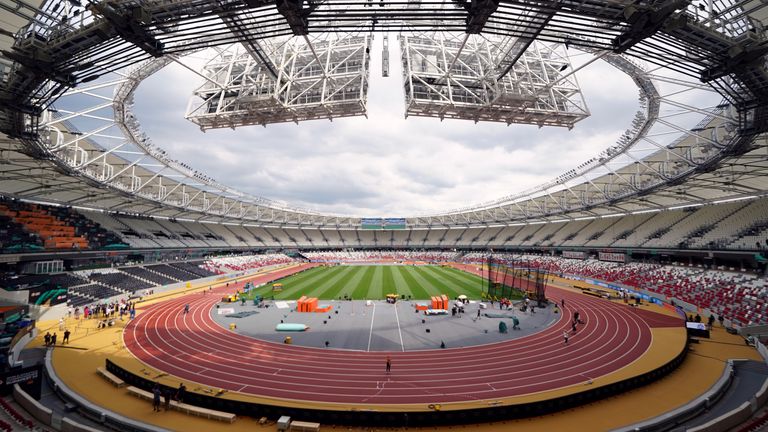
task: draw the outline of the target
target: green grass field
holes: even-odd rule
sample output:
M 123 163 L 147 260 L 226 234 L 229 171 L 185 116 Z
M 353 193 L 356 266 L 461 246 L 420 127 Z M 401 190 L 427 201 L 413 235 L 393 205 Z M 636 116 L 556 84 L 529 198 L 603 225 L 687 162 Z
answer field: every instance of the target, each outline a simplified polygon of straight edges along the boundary
M 346 266 L 318 267 L 275 281 L 283 284 L 283 291 L 274 293 L 275 299 L 296 299 L 304 295 L 321 299 L 337 299 L 346 295 L 356 300 L 369 299 L 382 299 L 389 293 L 408 296 L 419 300 L 428 299 L 435 295 L 444 294 L 453 299 L 462 294 L 474 299 L 479 299 L 484 288 L 484 280 L 478 276 L 452 268 L 436 266 L 405 266 L 366 265 L 362 266 Z M 261 295 L 268 299 L 273 295 L 271 283 L 255 290 L 250 296 Z

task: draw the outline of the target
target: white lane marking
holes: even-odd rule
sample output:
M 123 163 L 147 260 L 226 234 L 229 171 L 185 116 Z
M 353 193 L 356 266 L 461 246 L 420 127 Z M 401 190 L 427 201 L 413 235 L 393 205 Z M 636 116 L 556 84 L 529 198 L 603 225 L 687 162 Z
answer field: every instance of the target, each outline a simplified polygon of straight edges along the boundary
M 373 327 L 375 315 L 375 309 L 376 305 L 374 301 L 373 304 L 373 309 L 371 321 L 369 337 L 367 349 L 366 351 L 370 351 L 370 348 L 372 339 Z
M 404 353 L 404 345 L 402 336 L 401 327 L 399 322 L 399 318 L 397 310 L 397 301 L 394 305 L 395 309 L 398 331 L 401 345 L 401 349 Z

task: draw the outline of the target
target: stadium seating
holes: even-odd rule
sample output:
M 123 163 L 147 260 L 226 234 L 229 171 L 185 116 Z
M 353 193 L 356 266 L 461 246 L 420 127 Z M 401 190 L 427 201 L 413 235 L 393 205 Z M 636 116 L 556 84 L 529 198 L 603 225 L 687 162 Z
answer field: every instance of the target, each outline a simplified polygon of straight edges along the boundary
M 682 211 L 669 211 L 667 212 L 660 212 L 651 214 L 642 222 L 635 227 L 633 232 L 628 236 L 624 238 L 619 238 L 611 245 L 619 247 L 629 247 L 641 244 L 649 240 L 655 234 L 673 225 L 686 216 L 686 213 Z
M 71 301 L 67 302 L 73 306 L 77 306 L 93 302 L 100 299 L 108 298 L 114 296 L 120 295 L 125 293 L 116 289 L 99 284 L 88 284 L 70 288 L 68 290 L 68 297 Z
M 157 273 L 171 279 L 175 281 L 183 281 L 197 278 L 202 276 L 198 274 L 192 273 L 184 269 L 175 267 L 169 264 L 158 264 L 156 265 L 145 265 L 144 268 L 152 272 Z
M 768 249 L 768 198 L 746 202 L 736 202 L 681 209 L 562 222 L 520 224 L 506 227 L 456 227 L 410 228 L 402 230 L 363 230 L 351 228 L 285 228 L 211 224 L 89 212 L 82 213 L 103 228 L 111 231 L 133 248 L 233 247 L 308 248 L 327 247 L 376 248 L 419 247 L 466 248 L 511 246 L 592 247 L 625 247 L 718 249 Z M 0 243 L 5 234 L 0 231 Z M 30 245 L 34 246 L 34 239 L 29 239 Z
M 95 300 L 93 298 L 82 295 L 77 292 L 72 290 L 68 290 L 67 297 L 67 304 L 72 307 L 80 307 L 91 303 Z
M 251 255 L 218 257 L 209 259 L 200 265 L 203 269 L 216 274 L 223 274 L 242 271 L 254 270 L 260 268 L 274 265 L 287 264 L 298 261 L 283 254 L 265 254 L 263 255 Z
M 301 254 L 313 262 L 323 262 L 327 263 L 346 262 L 382 262 L 386 261 L 407 262 L 449 262 L 456 261 L 461 254 L 457 252 L 431 251 L 412 251 L 398 250 L 396 251 L 306 251 Z
M 768 285 L 765 278 L 750 273 L 676 265 L 665 265 L 637 262 L 625 264 L 601 261 L 592 259 L 578 260 L 552 256 L 493 254 L 494 261 L 513 265 L 545 269 L 555 274 L 586 277 L 648 290 L 664 296 L 675 298 L 711 311 L 726 318 L 739 325 L 768 324 Z M 462 256 L 461 261 L 475 264 L 487 262 L 487 253 L 472 252 Z
M 87 282 L 87 281 L 71 273 L 62 273 L 58 274 L 52 274 L 48 275 L 48 282 L 50 286 L 54 287 L 69 288 L 75 286 L 81 285 Z
M 86 276 L 91 280 L 119 290 L 121 290 L 126 293 L 132 293 L 136 291 L 153 287 L 154 284 L 140 280 L 126 273 L 113 269 L 101 269 L 97 271 L 91 272 Z
M 178 281 L 154 272 L 142 267 L 124 267 L 120 269 L 123 272 L 133 276 L 133 277 L 158 285 L 165 285 L 172 284 Z
M 102 228 L 91 220 L 67 208 L 47 206 L 6 200 L 0 202 L 0 214 L 9 225 L 0 236 L 1 242 L 8 247 L 15 246 L 6 242 L 19 242 L 22 249 L 26 245 L 27 249 L 42 245 L 46 249 L 84 249 L 123 248 L 127 247 L 117 235 Z M 27 233 L 25 236 L 22 231 Z
M 202 278 L 212 276 L 217 274 L 213 272 L 206 269 L 202 267 L 203 261 L 198 261 L 196 262 L 181 262 L 169 263 L 168 266 L 174 268 L 184 271 L 193 275 L 198 278 Z
M 689 242 L 687 246 L 694 248 L 724 248 L 731 244 L 740 232 L 749 227 L 768 222 L 768 201 L 764 200 L 759 200 L 750 203 L 733 212 L 724 218 L 705 233 Z
M 13 221 L 10 217 L 0 214 L 0 250 L 7 253 L 18 252 L 23 252 L 39 250 L 43 250 L 43 242 L 37 235 L 25 231 L 22 225 Z

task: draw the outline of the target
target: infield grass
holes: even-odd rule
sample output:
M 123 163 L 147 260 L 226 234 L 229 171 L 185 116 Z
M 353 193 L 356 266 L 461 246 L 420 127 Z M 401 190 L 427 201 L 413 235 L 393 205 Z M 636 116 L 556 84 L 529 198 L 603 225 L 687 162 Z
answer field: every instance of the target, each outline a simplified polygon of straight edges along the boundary
M 337 299 L 348 296 L 355 300 L 370 299 L 383 299 L 389 292 L 420 300 L 428 299 L 432 296 L 444 294 L 453 299 L 462 293 L 473 299 L 479 299 L 486 283 L 481 277 L 453 268 L 429 265 L 423 266 L 363 265 L 346 266 L 340 265 L 328 267 L 316 267 L 273 282 L 283 284 L 282 292 L 272 292 L 272 282 L 254 291 L 250 297 L 257 294 L 269 298 L 274 295 L 274 299 L 297 299 L 303 295 L 320 299 Z

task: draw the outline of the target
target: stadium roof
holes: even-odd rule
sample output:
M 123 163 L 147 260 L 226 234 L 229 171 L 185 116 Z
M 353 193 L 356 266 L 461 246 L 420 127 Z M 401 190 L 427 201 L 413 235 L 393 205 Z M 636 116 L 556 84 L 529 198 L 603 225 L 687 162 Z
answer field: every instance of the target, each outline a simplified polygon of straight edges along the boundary
M 145 136 L 131 111 L 133 92 L 143 79 L 188 52 L 208 46 L 259 40 L 276 35 L 296 35 L 310 40 L 315 30 L 347 32 L 428 29 L 484 33 L 514 37 L 524 45 L 536 39 L 564 43 L 589 52 L 630 76 L 639 87 L 641 110 L 615 145 L 548 183 L 498 200 L 435 214 L 413 216 L 407 220 L 410 226 L 483 226 L 612 216 L 764 196 L 768 190 L 766 142 L 768 87 L 764 22 L 768 5 L 758 1 L 713 1 L 712 9 L 687 2 L 541 2 L 537 1 L 489 2 L 391 2 L 382 10 L 332 1 L 322 3 L 282 2 L 279 9 L 271 2 L 125 2 L 82 8 L 71 2 L 50 1 L 35 6 L 16 0 L 19 9 L 4 10 L 4 20 L 15 26 L 15 39 L 0 35 L 3 50 L 0 101 L 0 129 L 5 133 L 0 148 L 0 190 L 4 195 L 71 206 L 171 218 L 219 222 L 314 227 L 359 225 L 356 217 L 318 213 L 236 191 L 179 162 Z M 715 106 L 693 107 L 677 96 L 691 91 L 718 92 L 723 101 Z M 676 109 L 676 115 L 659 115 L 663 107 Z M 686 124 L 696 115 L 698 123 Z

